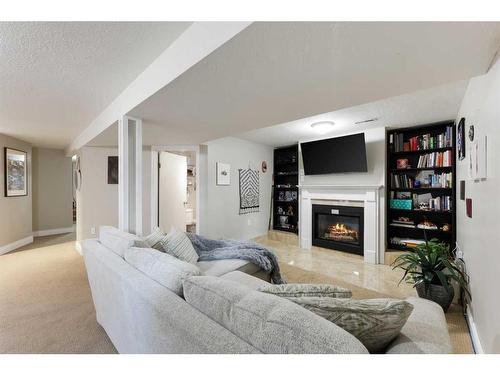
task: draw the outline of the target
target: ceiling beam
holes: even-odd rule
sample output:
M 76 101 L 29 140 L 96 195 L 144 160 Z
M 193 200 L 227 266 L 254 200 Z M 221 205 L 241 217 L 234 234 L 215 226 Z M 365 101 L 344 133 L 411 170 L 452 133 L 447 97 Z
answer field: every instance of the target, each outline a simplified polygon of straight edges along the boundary
M 66 150 L 66 154 L 69 156 L 82 147 L 132 109 L 178 77 L 186 71 L 232 38 L 251 24 L 251 22 L 195 22 L 176 40 L 147 68 L 99 115 L 88 126 L 70 145 Z

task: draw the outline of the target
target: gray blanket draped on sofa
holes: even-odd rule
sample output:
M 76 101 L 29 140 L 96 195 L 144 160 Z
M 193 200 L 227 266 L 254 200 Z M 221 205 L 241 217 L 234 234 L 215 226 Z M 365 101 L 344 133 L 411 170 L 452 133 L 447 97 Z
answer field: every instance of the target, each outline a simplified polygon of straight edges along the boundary
M 270 273 L 271 279 L 274 284 L 281 284 L 285 283 L 281 276 L 277 258 L 275 254 L 270 250 L 256 243 L 248 241 L 230 240 L 215 240 L 191 233 L 187 234 L 199 256 L 199 261 L 205 261 L 225 259 L 239 259 L 246 260 L 258 266 L 265 271 Z

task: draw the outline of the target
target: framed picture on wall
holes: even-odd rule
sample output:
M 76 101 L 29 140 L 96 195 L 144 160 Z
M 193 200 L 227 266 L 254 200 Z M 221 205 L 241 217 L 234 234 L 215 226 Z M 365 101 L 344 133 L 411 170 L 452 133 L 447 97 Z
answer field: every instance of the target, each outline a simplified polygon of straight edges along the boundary
M 5 197 L 28 196 L 27 179 L 27 152 L 11 148 L 5 147 L 4 152 L 4 171 L 5 193 Z
M 108 156 L 108 174 L 107 178 L 108 180 L 108 184 L 118 184 L 118 156 Z
M 216 185 L 221 186 L 226 186 L 230 185 L 230 165 L 225 163 L 217 162 L 216 165 Z

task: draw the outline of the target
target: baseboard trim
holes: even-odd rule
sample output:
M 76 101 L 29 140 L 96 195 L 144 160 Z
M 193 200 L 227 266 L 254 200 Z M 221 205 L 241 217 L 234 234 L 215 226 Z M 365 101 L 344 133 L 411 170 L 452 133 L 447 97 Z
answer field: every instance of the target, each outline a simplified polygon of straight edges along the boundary
M 84 255 L 82 253 L 82 247 L 80 242 L 79 241 L 75 241 L 75 249 L 80 255 Z
M 60 234 L 71 233 L 75 231 L 75 229 L 72 225 L 72 227 L 63 228 L 59 228 L 46 230 L 37 231 L 33 232 L 33 237 L 38 237 L 47 236 Z
M 469 306 L 467 306 L 466 320 L 468 325 L 474 350 L 476 354 L 484 354 L 484 351 L 482 347 L 477 329 L 476 325 L 475 325 L 472 314 L 471 314 Z
M 34 239 L 33 236 L 29 236 L 22 239 L 6 245 L 1 247 L 0 248 L 0 255 L 2 255 L 26 245 L 32 243 Z

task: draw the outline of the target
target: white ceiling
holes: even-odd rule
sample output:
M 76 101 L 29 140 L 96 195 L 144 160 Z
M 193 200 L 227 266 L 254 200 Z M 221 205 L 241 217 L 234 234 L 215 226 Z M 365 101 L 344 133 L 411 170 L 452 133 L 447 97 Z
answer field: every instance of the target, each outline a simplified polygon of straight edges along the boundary
M 25 22 L 18 23 L 0 22 L 0 132 L 25 140 L 37 146 L 64 148 L 133 80 L 181 34 L 191 24 L 184 22 Z
M 299 141 L 306 141 L 325 138 L 363 131 L 368 129 L 380 127 L 404 127 L 455 119 L 469 81 L 463 80 L 429 89 L 421 90 L 416 92 L 339 110 L 289 122 L 240 134 L 238 137 L 251 141 L 276 147 L 293 144 Z M 330 132 L 323 134 L 319 134 L 311 128 L 311 124 L 319 121 L 331 121 L 335 123 Z M 379 120 L 363 124 L 354 124 L 357 122 L 375 118 Z
M 395 23 L 391 22 L 369 23 L 254 23 L 188 71 L 131 111 L 130 114 L 163 128 L 169 143 L 197 143 L 290 121 L 321 113 L 334 111 L 468 79 L 486 72 L 494 56 L 500 41 L 500 23 Z M 414 118 L 407 117 L 402 113 L 391 120 L 397 123 L 404 120 L 414 122 L 424 117 L 419 113 L 434 113 L 433 117 L 452 117 L 456 113 L 458 97 L 463 93 L 463 84 L 436 93 L 444 106 L 432 109 L 433 101 L 420 97 L 420 112 L 411 109 L 417 106 L 410 99 L 406 103 L 406 115 L 415 114 Z

